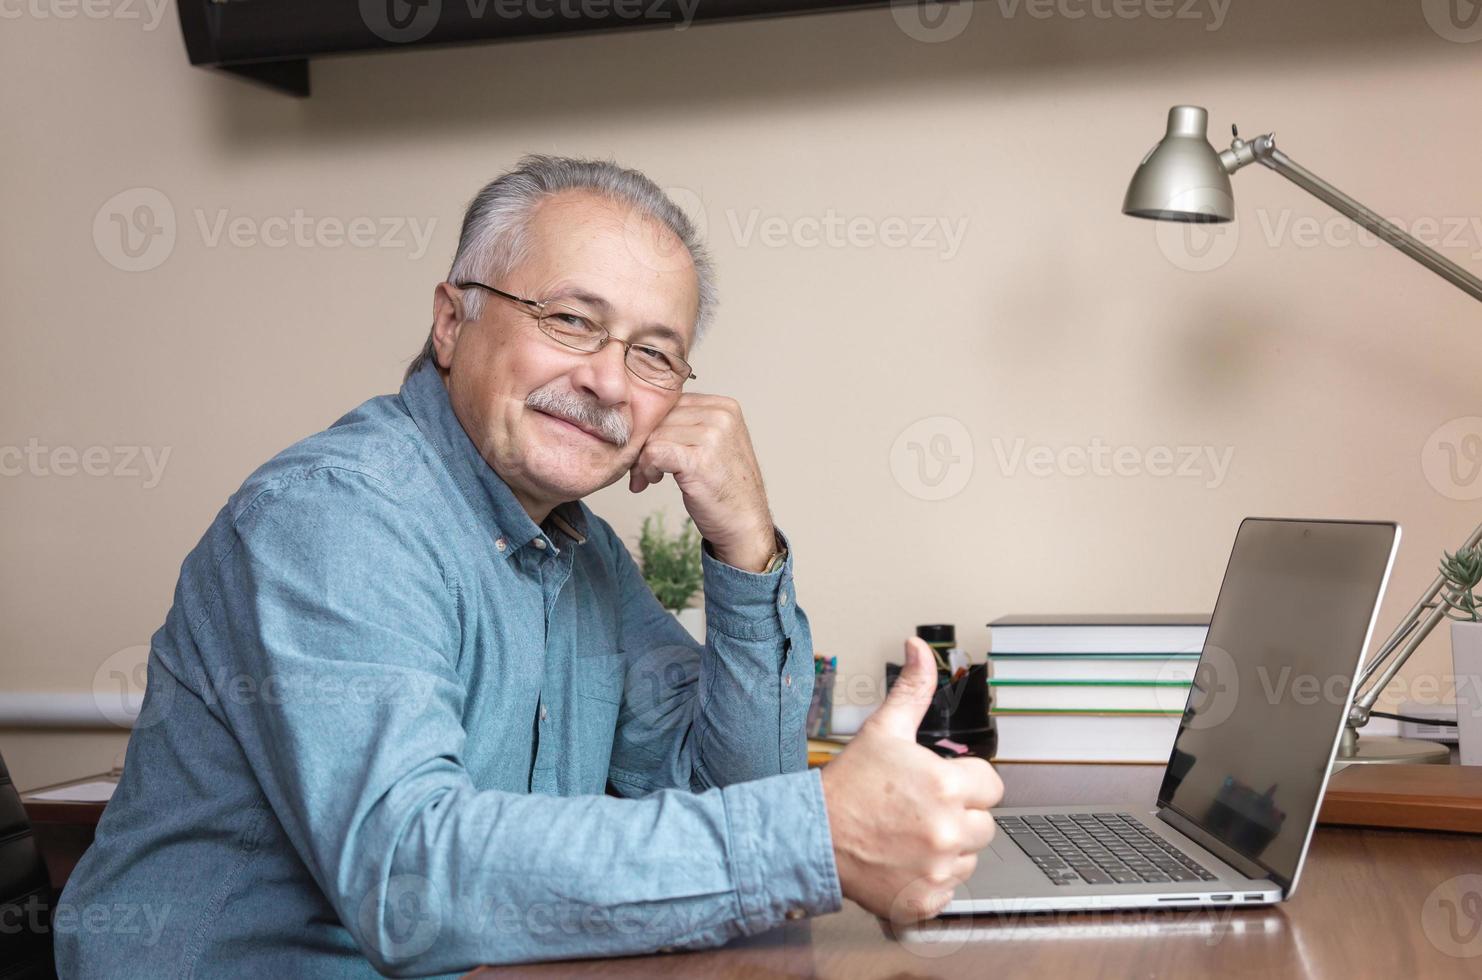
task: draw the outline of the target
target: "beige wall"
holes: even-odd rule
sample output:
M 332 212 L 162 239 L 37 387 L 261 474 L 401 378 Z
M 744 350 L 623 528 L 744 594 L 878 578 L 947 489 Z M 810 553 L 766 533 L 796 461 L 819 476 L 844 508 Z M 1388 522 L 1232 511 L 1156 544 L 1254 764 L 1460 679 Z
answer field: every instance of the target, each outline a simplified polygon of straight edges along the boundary
M 1392 251 L 1337 241 L 1347 229 L 1321 205 L 1259 167 L 1236 177 L 1238 220 L 1218 269 L 1118 210 L 1127 179 L 1176 101 L 1209 105 L 1217 144 L 1237 121 L 1248 135 L 1274 129 L 1291 155 L 1390 216 L 1469 222 L 1443 250 L 1482 270 L 1478 43 L 1450 42 L 1428 27 L 1420 1 L 1307 4 L 1238 0 L 1219 19 L 1207 3 L 1185 7 L 1199 19 L 1035 17 L 1009 3 L 980 3 L 956 38 L 925 44 L 885 11 L 328 60 L 313 65 L 314 97 L 301 102 L 187 65 L 172 8 L 154 31 L 134 20 L 20 16 L 0 28 L 0 86 L 5 104 L 0 249 L 0 447 L 137 447 L 166 457 L 162 477 L 39 474 L 33 466 L 0 480 L 0 689 L 87 692 L 117 651 L 144 644 L 165 615 L 179 563 L 227 496 L 257 463 L 371 395 L 393 389 L 428 325 L 431 289 L 447 267 L 465 199 L 525 150 L 609 156 L 646 170 L 704 214 L 722 274 L 723 315 L 694 360 L 705 390 L 736 395 L 746 410 L 778 520 L 796 542 L 799 591 L 821 651 L 838 655 L 846 673 L 873 678 L 916 622 L 951 621 L 974 653 L 986 648 L 988 618 L 1017 611 L 1195 611 L 1210 607 L 1237 521 L 1246 514 L 1396 518 L 1407 531 L 1382 623 L 1391 624 L 1478 517 L 1482 481 L 1437 491 L 1423 465 L 1445 463 L 1428 438 L 1447 421 L 1478 415 L 1477 304 Z M 1083 476 L 1007 471 L 1017 439 L 1029 448 L 1194 446 L 1232 453 L 1225 477 Z M 423 251 L 402 231 L 399 248 L 209 244 L 216 221 L 292 215 L 413 220 L 433 230 Z M 122 736 L 0 733 L 0 744 L 23 786 L 108 768 Z M 157 268 L 129 273 L 110 214 L 141 203 L 139 187 L 159 191 L 175 212 L 176 242 Z M 972 441 L 950 478 L 966 485 L 947 500 L 930 500 L 910 454 L 934 435 Z M 681 509 L 670 483 L 634 499 L 621 483 L 589 501 L 628 536 L 650 508 Z M 891 218 L 965 230 L 958 247 L 894 247 Z M 1450 670 L 1447 640 L 1433 637 L 1406 675 L 1435 682 Z M 807 219 L 858 219 L 853 239 L 813 246 Z M 128 463 L 110 448 L 95 469 Z

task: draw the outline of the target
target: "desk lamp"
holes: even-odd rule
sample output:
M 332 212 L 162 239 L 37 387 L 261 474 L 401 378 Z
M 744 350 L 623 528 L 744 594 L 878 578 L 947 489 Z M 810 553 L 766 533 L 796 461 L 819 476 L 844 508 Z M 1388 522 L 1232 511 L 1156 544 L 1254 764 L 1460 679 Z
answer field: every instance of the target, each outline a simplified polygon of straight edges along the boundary
M 1273 134 L 1264 134 L 1246 143 L 1234 129 L 1231 148 L 1217 152 L 1206 138 L 1208 115 L 1203 107 L 1180 105 L 1170 109 L 1165 136 L 1144 158 L 1131 179 L 1123 204 L 1124 214 L 1150 219 L 1202 223 L 1223 223 L 1234 219 L 1230 174 L 1259 161 L 1475 298 L 1482 301 L 1482 281 L 1300 165 L 1276 148 Z M 1356 763 L 1445 763 L 1449 761 L 1448 747 L 1421 740 L 1359 736 L 1359 731 L 1369 720 L 1380 694 L 1426 637 L 1447 614 L 1441 595 L 1446 581 L 1439 575 L 1362 670 L 1355 699 L 1347 720 L 1335 767 Z M 1470 547 L 1482 540 L 1481 524 L 1462 547 Z

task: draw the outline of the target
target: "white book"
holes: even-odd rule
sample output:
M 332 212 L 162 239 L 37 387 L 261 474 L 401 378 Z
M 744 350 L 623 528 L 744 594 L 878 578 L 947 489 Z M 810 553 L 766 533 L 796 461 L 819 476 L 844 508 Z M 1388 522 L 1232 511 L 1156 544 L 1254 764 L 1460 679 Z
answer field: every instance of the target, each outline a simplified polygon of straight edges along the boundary
M 1124 711 L 1183 712 L 1191 686 L 1187 683 L 1101 682 L 1091 684 L 1003 682 L 991 680 L 993 708 L 997 710 Z
M 1165 681 L 1191 683 L 1199 662 L 1196 654 L 1123 655 L 1090 656 L 1031 654 L 998 654 L 990 657 L 993 678 L 1005 680 L 1042 681 Z
M 1110 615 L 1006 616 L 990 622 L 991 640 L 990 656 L 1005 653 L 1119 654 L 1201 653 L 1210 619 L 1207 615 L 1141 615 Z
M 1168 762 L 1181 717 L 1177 714 L 1093 714 L 1041 712 L 1037 713 L 994 714 L 997 736 L 995 760 L 1026 762 L 1136 762 L 1162 765 Z

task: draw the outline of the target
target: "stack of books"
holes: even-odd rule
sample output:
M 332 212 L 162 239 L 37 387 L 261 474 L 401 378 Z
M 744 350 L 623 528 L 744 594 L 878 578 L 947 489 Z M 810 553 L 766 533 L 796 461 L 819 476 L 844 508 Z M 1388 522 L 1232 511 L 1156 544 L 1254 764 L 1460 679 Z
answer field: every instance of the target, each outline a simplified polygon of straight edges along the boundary
M 1124 615 L 1120 616 L 1008 616 L 991 622 L 991 709 L 997 732 L 995 759 L 1006 761 L 1167 763 L 1208 629 L 1208 615 Z

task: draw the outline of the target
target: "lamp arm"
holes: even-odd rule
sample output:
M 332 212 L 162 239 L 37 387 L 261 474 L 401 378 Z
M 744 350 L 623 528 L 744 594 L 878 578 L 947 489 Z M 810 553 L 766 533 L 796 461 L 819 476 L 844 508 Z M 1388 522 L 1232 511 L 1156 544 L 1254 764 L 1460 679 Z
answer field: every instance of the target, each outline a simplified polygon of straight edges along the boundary
M 1354 221 L 1417 262 L 1444 278 L 1476 299 L 1482 300 L 1482 280 L 1335 187 L 1308 171 L 1276 148 L 1273 134 L 1265 134 L 1247 143 L 1237 138 L 1229 149 L 1220 154 L 1221 162 L 1230 173 L 1252 162 L 1260 162 Z
M 1446 609 L 1445 604 L 1435 602 L 1445 586 L 1445 577 L 1438 575 L 1427 590 L 1413 606 L 1373 658 L 1364 667 L 1358 684 L 1365 689 L 1354 700 L 1349 719 L 1349 726 L 1356 729 L 1366 724 L 1376 702 L 1395 675 L 1434 628 L 1445 617 Z M 1482 525 L 1478 525 L 1468 537 L 1461 550 L 1466 550 L 1482 542 Z M 1388 660 L 1388 665 L 1373 683 L 1368 683 L 1375 673 Z

